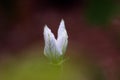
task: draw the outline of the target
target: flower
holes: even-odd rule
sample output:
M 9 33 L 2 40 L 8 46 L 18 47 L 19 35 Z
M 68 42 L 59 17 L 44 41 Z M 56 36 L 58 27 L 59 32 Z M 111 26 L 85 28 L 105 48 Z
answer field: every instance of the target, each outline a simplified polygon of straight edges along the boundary
M 55 37 L 53 33 L 51 32 L 51 28 L 50 30 L 46 24 L 44 28 L 44 34 L 43 32 L 45 42 L 44 55 L 49 58 L 52 62 L 56 62 L 57 63 L 63 60 L 63 57 L 67 47 L 68 41 L 68 37 L 67 32 L 65 28 L 65 24 L 63 19 L 62 19 L 59 26 L 57 38 L 56 40 Z

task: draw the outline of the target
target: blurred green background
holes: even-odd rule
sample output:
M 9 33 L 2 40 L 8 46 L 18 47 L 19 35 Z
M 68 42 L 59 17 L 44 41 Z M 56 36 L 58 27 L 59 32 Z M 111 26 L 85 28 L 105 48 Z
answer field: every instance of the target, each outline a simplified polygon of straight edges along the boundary
M 81 56 L 81 58 L 77 60 L 73 55 L 71 56 L 66 56 L 66 58 L 69 57 L 62 65 L 58 65 L 50 64 L 49 60 L 43 55 L 39 55 L 39 54 L 43 54 L 42 49 L 41 51 L 39 46 L 39 48 L 37 47 L 33 49 L 33 46 L 32 49 L 26 49 L 25 52 L 21 52 L 25 54 L 32 54 L 30 55 L 24 55 L 24 58 L 23 56 L 18 58 L 14 57 L 9 57 L 8 61 L 5 62 L 1 64 L 0 71 L 0 79 L 5 80 L 81 80 L 105 80 L 105 75 L 104 77 L 103 72 L 98 65 L 96 65 L 87 60 L 85 57 Z M 68 53 L 74 54 L 73 50 Z

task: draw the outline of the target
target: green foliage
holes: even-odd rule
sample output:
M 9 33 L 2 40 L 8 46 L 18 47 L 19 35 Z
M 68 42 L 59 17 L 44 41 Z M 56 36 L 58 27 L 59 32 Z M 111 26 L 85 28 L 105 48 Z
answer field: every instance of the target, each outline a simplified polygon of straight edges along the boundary
M 86 63 L 82 64 L 75 64 L 68 61 L 67 61 L 61 65 L 57 65 L 49 64 L 47 60 L 46 62 L 46 59 L 42 58 L 32 58 L 34 59 L 29 59 L 20 61 L 12 62 L 9 64 L 3 67 L 1 67 L 1 71 L 0 73 L 1 77 L 0 80 L 105 80 L 101 77 L 103 77 L 101 70 L 96 66 L 92 65 L 86 65 Z
M 86 16 L 89 21 L 90 22 L 94 24 L 101 25 L 101 24 L 105 24 L 109 22 L 110 22 L 110 21 L 112 17 L 115 12 L 116 8 L 116 4 L 115 4 L 114 0 L 90 0 L 88 4 L 89 4 L 87 8 L 86 15 Z

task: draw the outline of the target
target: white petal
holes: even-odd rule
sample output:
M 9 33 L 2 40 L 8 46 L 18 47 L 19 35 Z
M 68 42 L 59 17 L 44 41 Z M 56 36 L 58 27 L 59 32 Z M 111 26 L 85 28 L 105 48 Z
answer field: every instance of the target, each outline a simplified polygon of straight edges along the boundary
M 54 58 L 58 58 L 59 57 L 61 53 L 58 49 L 56 45 L 56 40 L 53 33 L 51 31 L 47 26 L 47 24 L 44 28 L 44 35 L 45 45 L 44 52 L 45 56 L 46 56 L 51 59 Z
M 65 53 L 68 42 L 68 36 L 65 28 L 65 24 L 63 19 L 62 19 L 59 27 L 58 32 L 57 44 L 58 48 L 62 51 L 63 55 Z
M 55 39 L 54 35 L 51 31 L 47 26 L 48 25 L 45 25 L 44 30 L 44 35 L 45 45 L 47 43 L 48 39 L 52 38 Z

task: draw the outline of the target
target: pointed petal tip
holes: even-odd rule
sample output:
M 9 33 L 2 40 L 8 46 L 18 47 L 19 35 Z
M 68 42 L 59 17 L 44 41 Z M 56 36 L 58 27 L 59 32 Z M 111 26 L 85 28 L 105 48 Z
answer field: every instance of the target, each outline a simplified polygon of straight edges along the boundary
M 64 22 L 64 19 L 62 17 L 61 22 Z
M 46 24 L 44 27 L 44 30 L 50 31 L 48 30 L 52 31 L 51 30 Z
M 48 27 L 45 23 L 44 29 L 48 28 Z
M 44 28 L 44 35 L 49 34 L 51 33 L 51 29 L 47 27 L 49 26 L 45 25 Z
M 64 25 L 64 18 L 63 20 L 62 18 L 60 23 L 63 25 Z
M 64 28 L 65 28 L 65 23 L 63 19 L 62 18 L 59 26 L 59 29 Z

